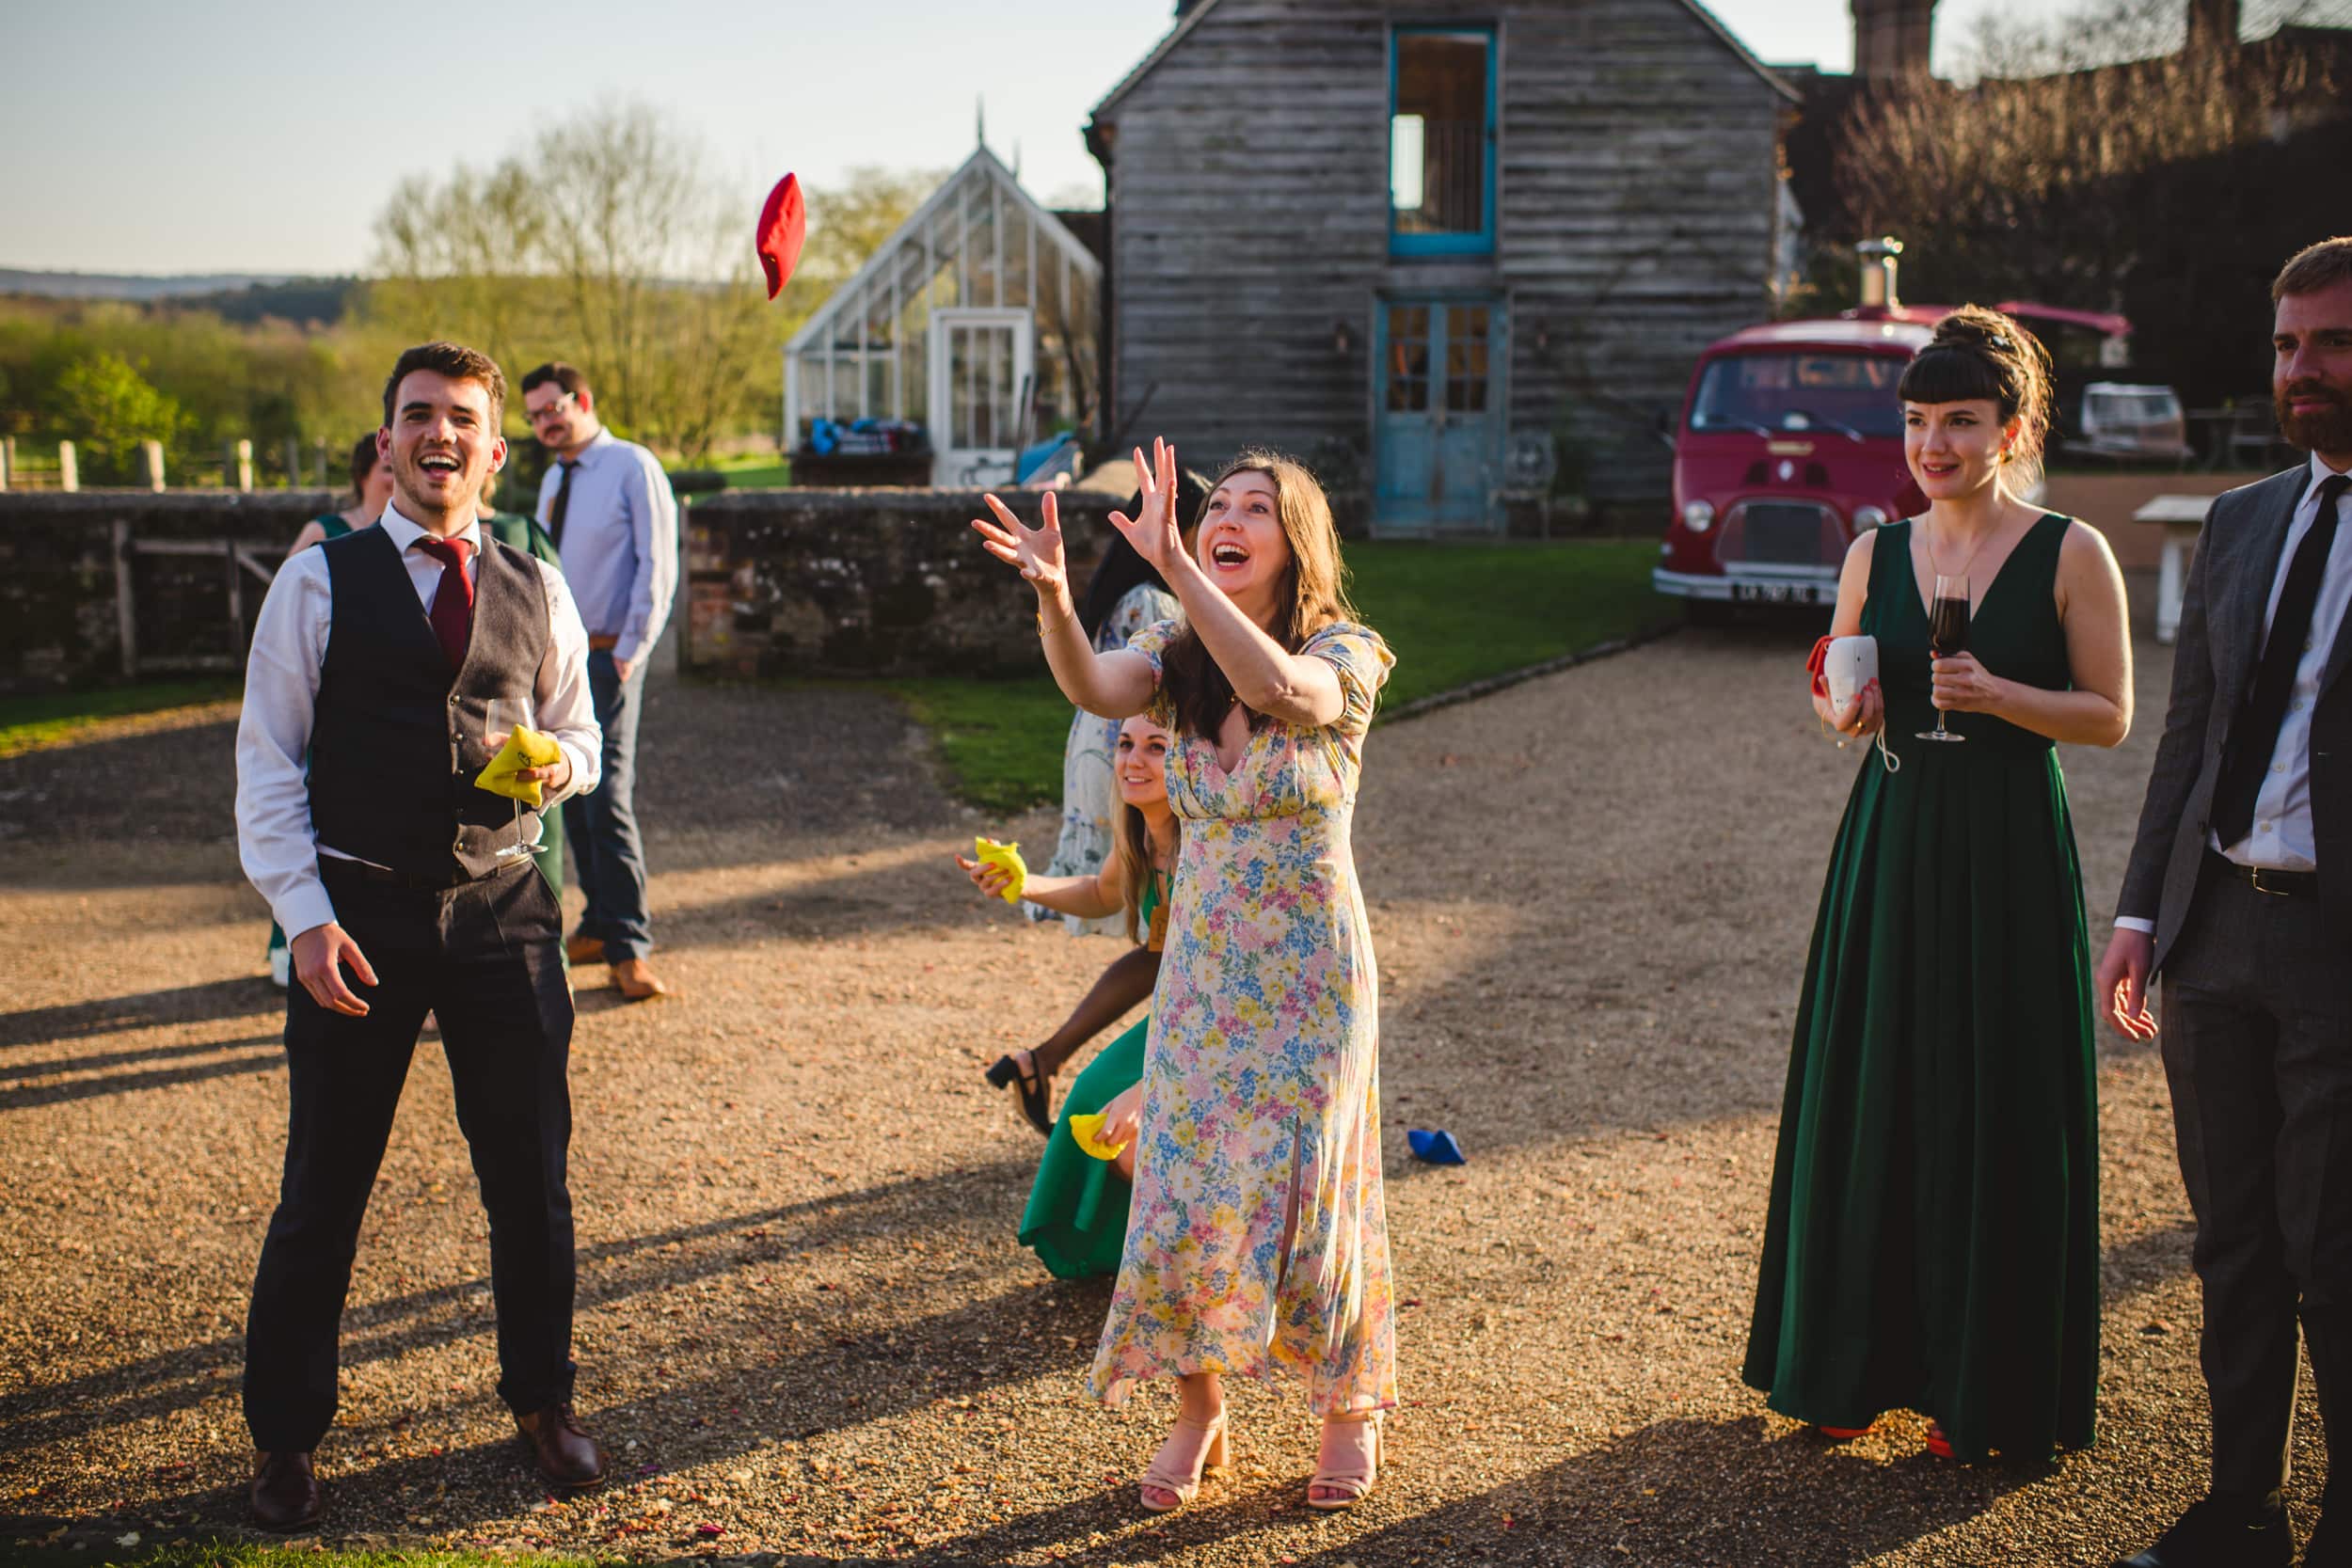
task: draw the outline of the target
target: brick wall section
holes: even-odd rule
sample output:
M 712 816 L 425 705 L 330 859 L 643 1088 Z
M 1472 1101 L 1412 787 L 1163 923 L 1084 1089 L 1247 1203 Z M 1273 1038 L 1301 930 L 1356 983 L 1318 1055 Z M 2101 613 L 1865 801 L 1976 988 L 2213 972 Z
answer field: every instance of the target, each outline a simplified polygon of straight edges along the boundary
M 92 490 L 76 492 L 0 492 L 0 691 L 15 694 L 105 684 L 123 675 L 118 601 L 117 537 L 174 544 L 234 543 L 275 561 L 308 519 L 342 504 L 342 495 L 325 490 L 239 492 Z M 131 563 L 135 639 L 152 674 L 199 668 L 239 669 L 265 585 L 247 572 L 230 600 L 229 559 L 222 555 L 140 554 Z
M 985 552 L 968 522 L 987 514 L 977 492 L 883 488 L 854 490 L 787 489 L 731 492 L 699 499 L 684 513 L 686 585 L 680 661 L 685 670 L 729 676 L 908 676 L 1006 673 L 1043 670 L 1035 626 L 1034 594 L 1018 574 Z M 1060 497 L 1061 516 L 1080 583 L 1110 531 L 1106 516 L 1123 499 L 1073 490 Z M 1011 503 L 1026 523 L 1038 518 L 1039 496 L 1024 492 Z

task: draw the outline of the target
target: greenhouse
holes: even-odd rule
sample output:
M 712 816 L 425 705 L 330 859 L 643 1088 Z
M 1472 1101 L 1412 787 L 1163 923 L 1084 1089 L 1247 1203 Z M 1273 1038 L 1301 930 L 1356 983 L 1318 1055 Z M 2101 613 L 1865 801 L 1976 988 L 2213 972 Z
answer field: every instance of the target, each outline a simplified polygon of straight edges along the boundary
M 869 453 L 928 454 L 930 484 L 961 487 L 1014 483 L 1022 453 L 1091 420 L 1097 389 L 1100 262 L 1068 227 L 1029 197 L 1010 172 L 983 144 L 803 325 L 785 348 L 785 436 L 795 454 Z

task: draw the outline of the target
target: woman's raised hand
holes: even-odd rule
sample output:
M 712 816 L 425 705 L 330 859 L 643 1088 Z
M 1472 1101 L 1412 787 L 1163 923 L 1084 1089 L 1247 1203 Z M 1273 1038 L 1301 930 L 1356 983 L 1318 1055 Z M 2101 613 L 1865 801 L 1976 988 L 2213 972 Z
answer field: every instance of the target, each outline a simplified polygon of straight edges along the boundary
M 973 518 L 971 526 L 982 536 L 983 547 L 992 555 L 1017 567 L 1035 589 L 1041 602 L 1050 603 L 1068 596 L 1068 574 L 1056 495 L 1048 490 L 1042 497 L 1041 525 L 1033 531 L 1021 523 L 1013 512 L 992 494 L 983 498 L 997 521 Z
M 1163 438 L 1154 437 L 1152 458 L 1148 462 L 1139 447 L 1133 454 L 1142 499 L 1139 517 L 1133 518 L 1114 510 L 1108 518 L 1149 564 L 1164 575 L 1184 549 L 1180 520 L 1175 515 L 1177 471 L 1174 448 Z

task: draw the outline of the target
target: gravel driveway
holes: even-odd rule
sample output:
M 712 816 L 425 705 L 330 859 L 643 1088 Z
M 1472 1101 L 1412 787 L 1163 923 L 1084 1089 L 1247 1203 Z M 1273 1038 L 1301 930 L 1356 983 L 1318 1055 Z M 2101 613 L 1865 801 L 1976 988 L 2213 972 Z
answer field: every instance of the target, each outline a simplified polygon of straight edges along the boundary
M 2051 1468 L 1961 1468 L 1925 1457 L 1914 1418 L 1835 1450 L 1764 1410 L 1737 1380 L 1796 986 L 1833 827 L 1857 758 L 1820 736 L 1802 698 L 1803 634 L 1753 628 L 1687 634 L 1375 733 L 1357 834 L 1385 977 L 1384 1091 L 1404 1392 L 1389 1469 L 1368 1504 L 1333 1517 L 1302 1507 L 1314 1440 L 1295 1386 L 1236 1388 L 1237 1465 L 1190 1511 L 1152 1520 L 1130 1486 L 1172 1410 L 1163 1390 L 1107 1414 L 1080 1397 L 1107 1290 L 1052 1282 L 1011 1240 L 1039 1143 L 977 1080 L 998 1052 L 1041 1035 L 1118 947 L 1030 927 L 975 898 L 946 856 L 984 824 L 931 784 L 918 739 L 891 710 L 851 693 L 654 687 L 642 784 L 669 1003 L 627 1008 L 587 971 L 573 1060 L 582 1418 L 613 1449 L 622 1484 L 559 1505 L 534 1485 L 496 1397 L 485 1228 L 437 1050 L 421 1048 L 367 1224 L 344 1328 L 343 1410 L 324 1449 L 330 1539 L 933 1563 L 2106 1563 L 2201 1491 L 2205 1434 L 2185 1210 L 2153 1051 L 2106 1041 L 2101 1069 L 2106 1307 L 2101 1441 Z M 274 1194 L 285 1110 L 278 993 L 258 977 L 266 915 L 233 864 L 230 725 L 215 720 L 0 762 L 0 1544 L 57 1530 L 96 1543 L 234 1528 L 247 1458 L 236 1391 L 245 1295 Z M 2109 908 L 2161 717 L 2167 653 L 2143 643 L 2137 733 L 2119 752 L 2066 754 L 2094 917 Z M 1471 1163 L 1438 1170 L 1405 1157 L 1406 1127 L 1450 1127 Z M 2307 1407 L 2294 1499 L 2309 1520 L 2325 1460 Z M 1041 813 L 1010 826 L 1033 845 L 1051 836 Z

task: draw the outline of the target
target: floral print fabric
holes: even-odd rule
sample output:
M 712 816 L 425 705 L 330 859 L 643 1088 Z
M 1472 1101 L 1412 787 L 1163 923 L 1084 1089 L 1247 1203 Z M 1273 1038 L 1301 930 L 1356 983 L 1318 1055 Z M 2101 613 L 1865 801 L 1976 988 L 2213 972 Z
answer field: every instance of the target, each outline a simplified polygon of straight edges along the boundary
M 1113 847 L 1120 802 L 1113 770 L 1120 722 L 1079 711 L 1074 714 L 1065 745 L 1061 821 L 1055 854 L 1041 875 L 1087 878 L 1098 874 Z M 1123 648 L 1136 633 L 1159 622 L 1180 616 L 1181 609 L 1173 594 L 1147 581 L 1123 594 L 1092 642 L 1097 654 Z M 1123 935 L 1123 918 L 1116 915 L 1091 920 L 1057 913 L 1041 905 L 1024 904 L 1023 912 L 1035 924 L 1059 918 L 1071 935 Z
M 1314 1414 L 1393 1406 L 1393 1309 L 1377 1115 L 1377 974 L 1349 840 L 1364 736 L 1393 656 L 1369 628 L 1340 623 L 1314 634 L 1300 651 L 1333 665 L 1346 699 L 1339 721 L 1320 730 L 1272 722 L 1252 734 L 1230 774 L 1207 737 L 1180 736 L 1168 757 L 1168 799 L 1184 826 L 1164 960 L 1152 1004 L 1134 1193 L 1121 1266 L 1089 1384 L 1104 1402 L 1118 1404 L 1139 1379 L 1200 1371 L 1263 1375 L 1279 1363 L 1305 1375 Z M 1163 650 L 1181 628 L 1172 621 L 1148 628 L 1127 642 L 1160 673 Z

